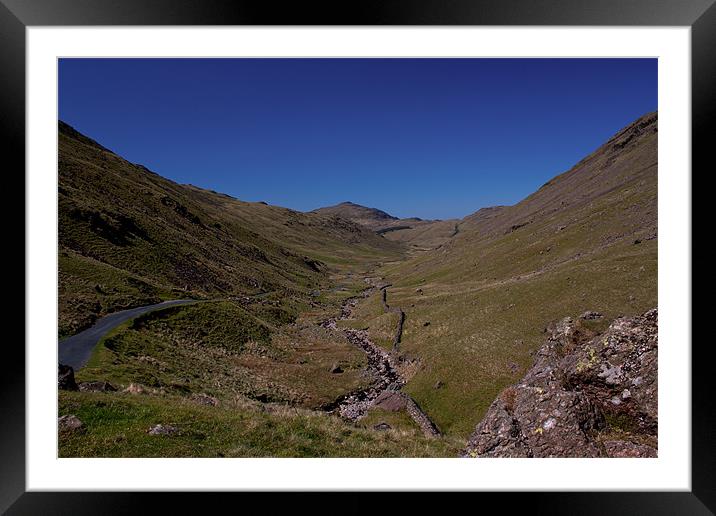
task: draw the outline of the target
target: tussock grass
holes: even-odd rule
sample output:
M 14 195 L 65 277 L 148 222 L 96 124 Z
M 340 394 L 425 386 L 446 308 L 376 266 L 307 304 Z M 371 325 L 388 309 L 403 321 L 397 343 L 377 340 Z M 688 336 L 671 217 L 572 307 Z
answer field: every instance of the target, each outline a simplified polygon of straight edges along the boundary
M 85 424 L 86 432 L 61 437 L 59 443 L 59 457 L 441 457 L 455 457 L 459 451 L 454 443 L 411 435 L 408 440 L 400 429 L 378 432 L 352 426 L 334 416 L 290 407 L 264 406 L 241 400 L 216 406 L 203 406 L 179 396 L 118 393 L 81 393 L 61 391 L 59 402 L 59 414 L 76 414 Z M 179 434 L 168 436 L 152 436 L 146 432 L 156 424 L 171 425 L 178 429 Z

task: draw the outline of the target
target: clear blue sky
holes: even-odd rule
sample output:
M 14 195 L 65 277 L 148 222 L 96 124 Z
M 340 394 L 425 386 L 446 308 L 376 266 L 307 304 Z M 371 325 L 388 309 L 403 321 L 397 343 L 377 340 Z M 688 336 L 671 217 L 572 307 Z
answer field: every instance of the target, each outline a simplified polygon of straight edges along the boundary
M 657 59 L 61 59 L 59 66 L 59 118 L 130 161 L 141 164 L 170 179 L 226 193 L 243 200 L 267 202 L 304 211 L 348 200 L 388 211 L 399 217 L 445 218 L 462 217 L 484 206 L 517 203 L 552 177 L 568 169 L 634 119 L 657 108 Z

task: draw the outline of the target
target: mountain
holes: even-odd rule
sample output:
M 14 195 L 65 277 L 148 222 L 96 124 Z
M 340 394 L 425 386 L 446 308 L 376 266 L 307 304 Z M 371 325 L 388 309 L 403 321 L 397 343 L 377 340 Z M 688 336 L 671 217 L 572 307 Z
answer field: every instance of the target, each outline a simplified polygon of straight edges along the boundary
M 312 211 L 315 213 L 332 216 L 339 217 L 343 219 L 350 220 L 354 222 L 370 228 L 375 231 L 388 227 L 395 221 L 399 219 L 379 209 L 366 207 L 350 202 L 344 202 L 334 206 L 319 208 Z
M 347 220 L 257 203 L 242 202 L 230 196 L 188 185 L 179 185 L 152 172 L 141 165 L 132 164 L 64 123 L 59 121 L 59 335 L 72 334 L 88 326 L 99 316 L 121 309 L 179 297 L 206 298 L 281 292 L 286 296 L 304 297 L 326 280 L 326 264 L 348 260 L 371 261 L 377 256 L 400 257 L 401 245 L 389 241 L 362 226 Z
M 179 185 L 122 158 L 63 123 L 59 124 L 59 334 L 73 334 L 103 314 L 181 296 L 200 301 L 144 314 L 114 329 L 99 342 L 86 366 L 76 373 L 79 392 L 61 390 L 58 409 L 68 427 L 60 440 L 60 456 L 436 456 L 545 455 L 612 456 L 656 453 L 655 370 L 658 292 L 658 184 L 657 180 L 658 116 L 653 112 L 630 124 L 569 170 L 554 177 L 516 205 L 483 208 L 459 221 L 397 219 L 385 212 L 348 203 L 307 213 L 241 200 L 190 185 Z M 635 376 L 606 375 L 615 382 L 602 384 L 602 368 L 619 363 L 632 372 L 644 365 L 643 386 Z M 531 427 L 541 407 L 552 411 L 571 399 L 587 411 L 565 411 Z M 354 409 L 356 420 L 346 421 L 337 416 L 345 406 Z M 583 422 L 584 435 L 569 431 Z M 147 431 L 170 432 L 165 439 Z M 639 383 L 633 390 L 618 382 Z M 78 420 L 88 431 L 75 432 Z M 426 420 L 434 431 L 426 438 Z M 500 435 L 507 424 L 515 431 Z
M 482 209 L 456 223 L 456 234 L 437 249 L 418 254 L 403 262 L 387 264 L 378 272 L 391 287 L 388 302 L 404 308 L 405 318 L 402 351 L 415 362 L 405 389 L 444 431 L 469 436 L 501 390 L 518 380 L 528 368 L 541 340 L 542 330 L 555 320 L 590 310 L 602 312 L 606 320 L 622 315 L 638 315 L 657 305 L 657 163 L 658 115 L 652 112 L 631 123 L 565 173 L 559 174 L 518 204 Z M 385 317 L 376 302 L 358 323 L 376 335 L 381 332 Z
M 173 457 L 262 456 L 448 456 L 457 453 L 456 442 L 424 438 L 419 429 L 376 431 L 364 425 L 352 425 L 322 409 L 351 392 L 367 388 L 373 379 L 366 372 L 366 356 L 340 332 L 331 332 L 318 324 L 339 311 L 344 301 L 364 289 L 363 275 L 384 260 L 395 260 L 403 257 L 403 247 L 351 221 L 314 213 L 303 213 L 262 203 L 250 203 L 190 185 L 180 185 L 129 162 L 61 121 L 59 125 L 59 336 L 74 334 L 105 314 L 173 298 L 189 298 L 201 301 L 148 312 L 111 331 L 95 346 L 89 361 L 59 393 L 59 456 Z
M 390 240 L 407 244 L 413 251 L 423 251 L 440 246 L 454 235 L 457 220 L 424 220 L 416 217 L 400 219 L 381 210 L 363 206 L 350 202 L 344 202 L 334 206 L 319 208 L 312 212 L 331 216 L 354 222 L 370 229 Z

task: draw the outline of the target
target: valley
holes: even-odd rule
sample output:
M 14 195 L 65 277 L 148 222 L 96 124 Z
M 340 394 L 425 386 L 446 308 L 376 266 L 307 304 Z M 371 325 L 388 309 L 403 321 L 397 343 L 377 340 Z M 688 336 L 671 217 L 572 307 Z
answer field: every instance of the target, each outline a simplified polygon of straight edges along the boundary
M 529 372 L 553 322 L 592 311 L 600 317 L 582 321 L 580 328 L 596 339 L 618 317 L 640 315 L 657 306 L 657 116 L 654 112 L 635 121 L 573 167 L 515 205 L 484 208 L 460 220 L 398 219 L 383 211 L 350 203 L 304 212 L 239 199 L 191 185 L 180 185 L 126 160 L 60 121 L 59 130 L 59 342 L 61 363 L 64 343 L 110 314 L 168 301 L 185 303 L 134 315 L 100 335 L 86 364 L 75 362 L 76 388 L 59 390 L 59 415 L 79 418 L 82 430 L 60 432 L 60 456 L 294 456 L 457 457 L 496 399 Z M 655 443 L 619 419 L 628 439 Z M 160 437 L 147 431 L 157 425 L 174 429 Z M 614 424 L 597 429 L 606 436 L 615 434 Z

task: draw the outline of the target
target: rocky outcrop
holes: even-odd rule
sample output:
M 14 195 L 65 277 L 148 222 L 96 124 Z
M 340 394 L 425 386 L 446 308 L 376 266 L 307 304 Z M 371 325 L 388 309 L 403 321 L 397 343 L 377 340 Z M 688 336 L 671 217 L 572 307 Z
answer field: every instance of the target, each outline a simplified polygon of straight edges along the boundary
M 657 387 L 658 311 L 653 309 L 638 317 L 616 319 L 602 335 L 594 333 L 577 321 L 567 318 L 547 327 L 548 339 L 536 354 L 535 363 L 519 384 L 506 388 L 493 403 L 469 440 L 463 456 L 478 457 L 655 457 L 657 453 Z

